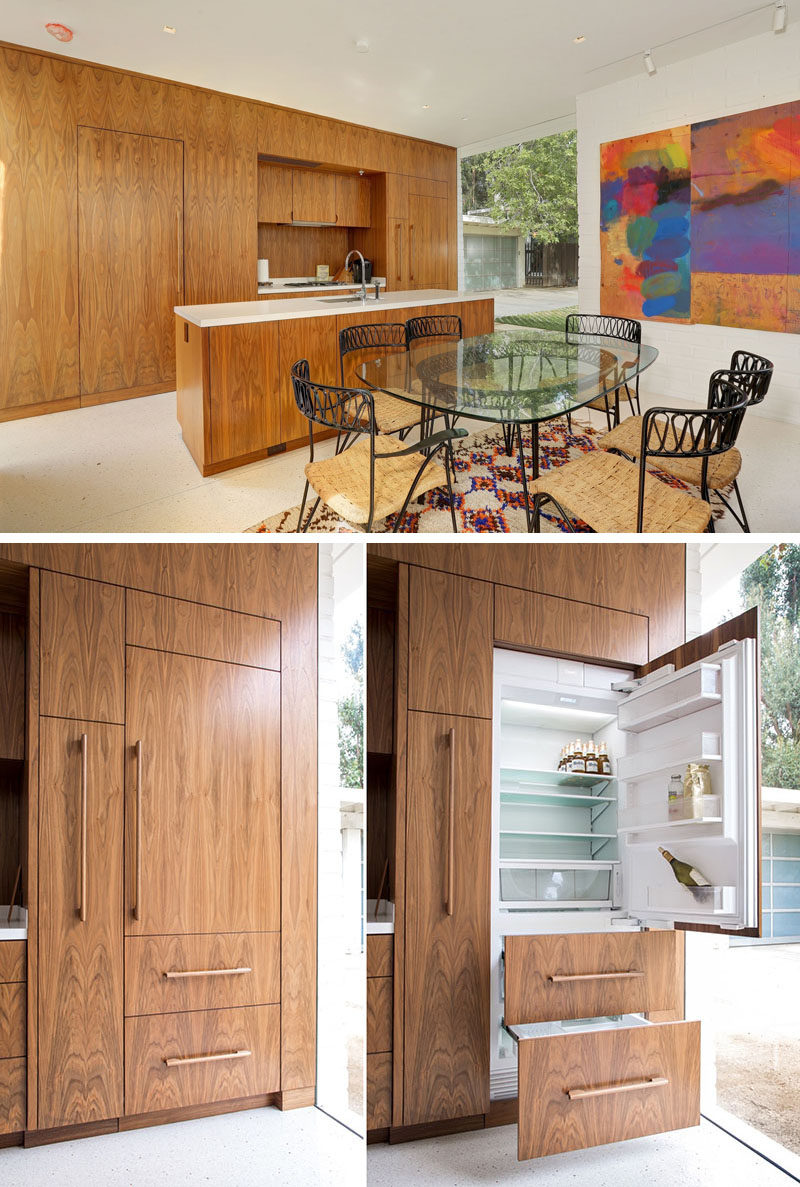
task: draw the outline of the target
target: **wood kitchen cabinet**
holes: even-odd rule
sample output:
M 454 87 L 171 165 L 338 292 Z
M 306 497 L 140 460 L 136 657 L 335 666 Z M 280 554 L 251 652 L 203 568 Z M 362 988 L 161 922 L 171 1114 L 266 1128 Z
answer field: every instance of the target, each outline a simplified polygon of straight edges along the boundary
M 293 174 L 292 221 L 296 223 L 337 223 L 336 195 L 336 175 L 331 173 L 295 169 Z
M 353 174 L 335 174 L 335 197 L 336 223 L 341 226 L 359 228 L 367 228 L 371 226 L 371 187 L 369 178 Z
M 293 170 L 288 167 L 259 162 L 258 171 L 258 222 L 263 223 L 277 223 L 290 224 L 292 220 L 293 192 Z
M 387 250 L 387 285 L 390 291 L 405 291 L 412 288 L 409 266 L 409 234 L 408 219 L 393 218 L 388 221 L 387 236 L 388 243 Z
M 291 368 L 296 361 L 304 358 L 308 360 L 311 374 L 317 381 L 327 384 L 339 384 L 339 368 L 338 339 L 336 326 L 337 318 L 300 318 L 280 322 L 280 377 L 279 381 L 281 436 L 282 441 L 300 440 L 308 444 L 309 420 L 297 409 L 291 377 Z M 316 435 L 326 430 L 320 429 Z
M 447 198 L 411 193 L 409 198 L 408 241 L 408 272 L 409 286 L 413 289 L 443 289 L 448 287 L 448 221 L 451 212 Z

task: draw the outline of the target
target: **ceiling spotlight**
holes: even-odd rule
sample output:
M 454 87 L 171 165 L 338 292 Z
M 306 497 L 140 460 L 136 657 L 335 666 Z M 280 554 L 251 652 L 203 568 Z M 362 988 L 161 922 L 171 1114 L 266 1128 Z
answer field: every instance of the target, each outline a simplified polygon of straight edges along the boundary
M 784 0 L 780 0 L 775 5 L 773 19 L 773 31 L 777 34 L 781 34 L 785 32 L 787 27 L 787 7 Z
M 47 32 L 56 39 L 62 42 L 70 42 L 73 38 L 73 31 L 68 27 L 60 23 L 54 22 L 50 22 L 44 25 Z
M 170 25 L 164 24 L 162 27 L 162 31 L 163 33 L 172 35 L 176 34 L 176 27 Z
M 422 107 L 423 110 L 427 110 L 430 109 L 431 104 L 423 104 Z
M 651 77 L 657 73 L 657 69 L 650 50 L 649 50 L 644 53 L 643 58 L 644 65 L 647 72 Z
M 573 40 L 575 44 L 580 44 L 585 43 L 586 39 L 585 35 L 579 35 L 581 34 L 575 36 Z
M 370 48 L 369 43 L 366 39 L 362 38 L 354 42 L 356 51 L 359 53 L 364 54 L 368 53 Z
M 462 116 L 461 118 L 462 122 L 468 121 L 469 120 L 469 116 Z

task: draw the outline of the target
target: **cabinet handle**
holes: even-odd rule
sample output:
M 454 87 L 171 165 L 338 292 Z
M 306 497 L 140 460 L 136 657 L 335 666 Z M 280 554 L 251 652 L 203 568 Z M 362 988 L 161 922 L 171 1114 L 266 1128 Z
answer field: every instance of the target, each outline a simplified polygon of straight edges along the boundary
M 175 971 L 164 971 L 162 975 L 165 980 L 210 976 L 234 975 L 247 974 L 253 972 L 251 967 L 244 967 Z
M 631 970 L 626 971 L 579 974 L 557 974 L 548 976 L 548 980 L 553 983 L 558 983 L 579 981 L 600 980 L 631 978 L 640 978 L 644 976 L 643 971 Z
M 251 1056 L 251 1051 L 246 1049 L 208 1055 L 196 1056 L 174 1057 L 164 1058 L 163 1061 L 167 1067 L 173 1067 L 183 1065 L 195 1064 L 243 1058 Z
M 80 901 L 78 913 L 81 922 L 86 922 L 87 916 L 87 851 L 88 829 L 88 741 L 86 733 L 82 733 L 80 738 L 81 758 L 81 812 L 80 827 L 81 831 L 80 850 Z
M 142 862 L 141 858 L 142 806 L 142 782 L 143 754 L 142 741 L 138 739 L 135 745 L 136 763 L 136 833 L 135 856 L 135 893 L 133 909 L 133 918 L 139 920 L 141 916 Z
M 397 262 L 396 273 L 396 283 L 399 288 L 402 278 L 402 224 L 398 222 L 395 227 L 396 247 L 396 258 Z
M 414 233 L 415 229 L 413 224 L 409 226 L 409 277 L 410 281 L 414 281 L 414 251 L 415 237 Z
M 178 290 L 177 289 L 178 303 L 180 304 L 183 297 L 183 256 L 182 233 L 182 222 L 181 213 L 178 212 L 176 223 L 177 268 L 177 272 Z
M 666 1086 L 670 1083 L 666 1077 L 654 1077 L 648 1079 L 623 1083 L 600 1088 L 578 1089 L 566 1090 L 566 1095 L 572 1100 L 610 1095 L 624 1092 Z
M 448 916 L 452 916 L 454 911 L 454 859 L 455 801 L 455 728 L 450 728 L 449 733 L 449 769 L 448 792 L 448 848 L 447 871 L 447 889 L 446 912 Z

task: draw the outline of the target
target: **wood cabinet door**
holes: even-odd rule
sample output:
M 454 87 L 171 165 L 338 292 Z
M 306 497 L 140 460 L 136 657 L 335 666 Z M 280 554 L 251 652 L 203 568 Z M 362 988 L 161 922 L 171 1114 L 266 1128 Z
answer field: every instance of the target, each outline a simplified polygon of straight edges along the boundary
M 404 996 L 404 1125 L 484 1113 L 489 1107 L 491 728 L 489 721 L 413 712 L 408 714 Z
M 371 223 L 371 188 L 369 179 L 354 175 L 336 174 L 335 179 L 336 219 L 338 225 L 345 227 L 369 227 Z
M 40 723 L 39 830 L 39 946 L 38 969 L 39 1017 L 38 1128 L 87 1123 L 120 1116 L 123 1109 L 123 937 L 121 924 L 123 881 L 123 726 L 42 717 Z
M 409 272 L 409 243 L 408 220 L 404 219 L 390 219 L 388 223 L 387 282 L 388 289 L 395 292 L 408 290 L 411 286 Z
M 279 380 L 279 331 L 277 322 L 212 327 L 209 331 L 209 362 L 211 441 L 211 462 L 219 462 L 264 450 L 280 442 L 280 409 L 275 396 Z
M 408 706 L 412 709 L 459 714 L 488 718 L 492 717 L 492 666 L 493 662 L 492 587 L 489 583 L 411 565 L 409 587 L 409 649 Z
M 258 170 L 258 222 L 290 224 L 292 220 L 293 172 L 290 168 L 260 163 Z
M 336 223 L 336 178 L 334 174 L 307 170 L 293 170 L 293 183 L 292 222 L 313 222 Z
M 128 646 L 127 653 L 126 782 L 126 934 L 146 935 L 280 930 L 280 675 L 273 671 Z
M 416 194 L 409 194 L 409 275 L 410 287 L 416 289 L 447 288 L 448 274 L 448 223 L 449 207 L 447 198 Z
M 183 143 L 175 140 L 87 127 L 78 127 L 79 304 L 81 395 L 91 395 L 120 389 L 171 384 L 175 378 L 175 324 L 173 307 L 183 302 Z
M 646 616 L 497 584 L 495 588 L 495 612 L 494 635 L 496 643 L 521 650 L 533 650 L 569 656 L 581 656 L 588 662 L 607 662 L 632 665 L 646 662 L 649 651 L 649 620 Z
M 338 318 L 328 317 L 292 319 L 279 323 L 280 397 L 281 441 L 286 442 L 302 439 L 308 440 L 308 421 L 297 408 L 290 374 L 293 364 L 304 357 L 309 363 L 311 380 L 331 385 L 339 383 L 339 352 L 336 325 Z

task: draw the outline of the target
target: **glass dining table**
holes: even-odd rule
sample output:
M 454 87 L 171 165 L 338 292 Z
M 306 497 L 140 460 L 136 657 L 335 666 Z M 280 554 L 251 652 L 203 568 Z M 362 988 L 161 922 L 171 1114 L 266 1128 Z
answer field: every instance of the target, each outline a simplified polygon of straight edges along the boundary
M 622 389 L 634 383 L 637 375 L 653 364 L 658 356 L 657 348 L 603 336 L 582 334 L 566 336 L 564 332 L 512 329 L 453 342 L 419 340 L 406 352 L 389 353 L 356 365 L 356 377 L 368 389 L 384 392 L 419 407 L 422 430 L 426 432 L 434 420 L 442 417 L 448 429 L 465 420 L 501 427 L 507 456 L 518 453 L 526 514 L 529 528 L 528 467 L 534 480 L 539 476 L 539 426 L 601 399 L 614 412 Z M 530 464 L 525 456 L 523 430 L 530 436 Z

